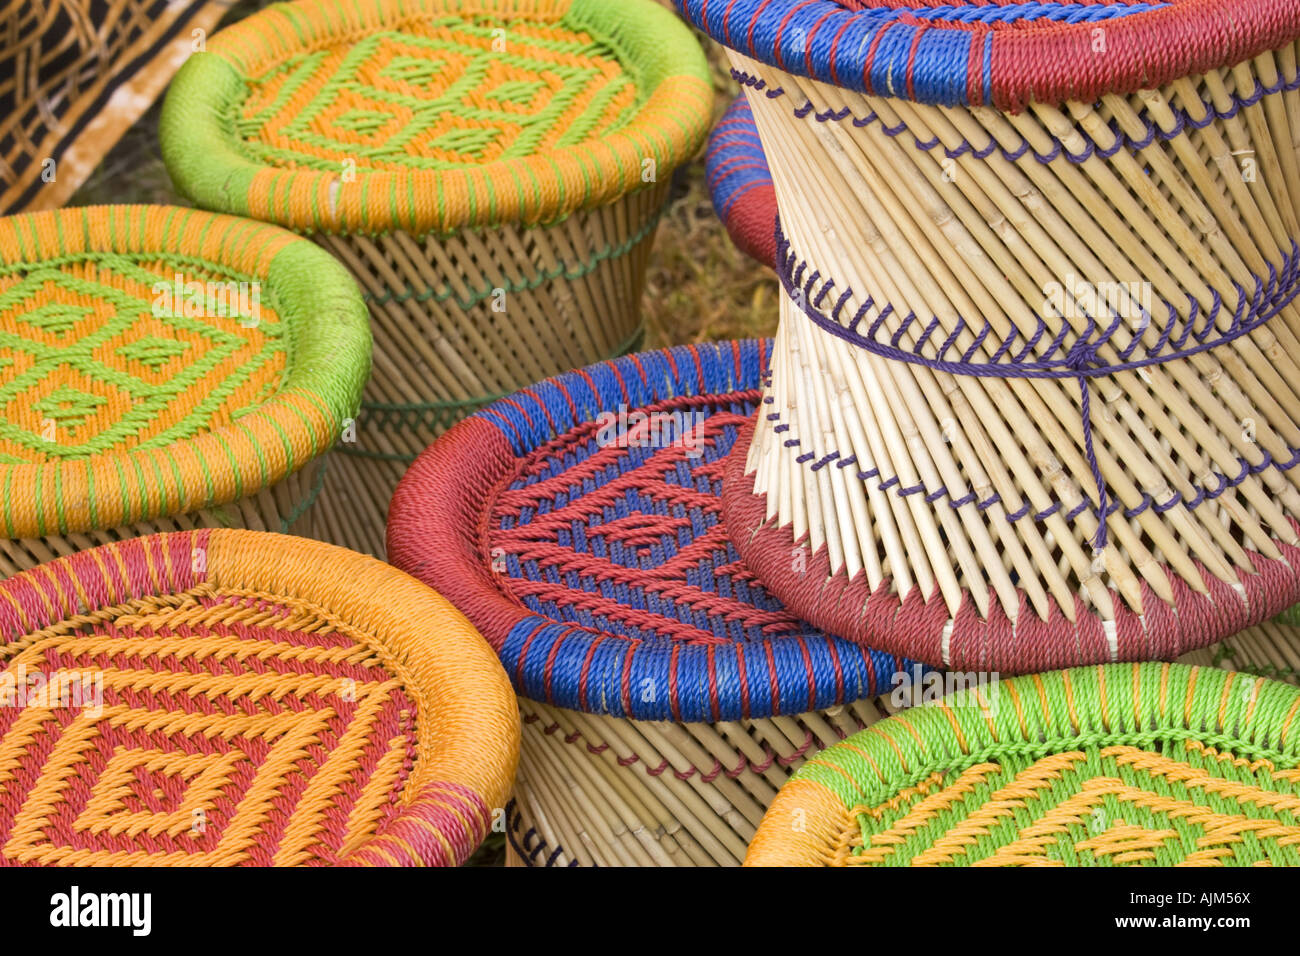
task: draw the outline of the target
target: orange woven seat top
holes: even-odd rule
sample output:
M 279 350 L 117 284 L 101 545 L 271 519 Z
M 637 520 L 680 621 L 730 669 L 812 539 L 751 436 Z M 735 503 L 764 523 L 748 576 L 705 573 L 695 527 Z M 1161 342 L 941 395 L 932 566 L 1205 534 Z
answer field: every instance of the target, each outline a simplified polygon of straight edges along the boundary
M 155 535 L 77 553 L 0 583 L 0 865 L 456 865 L 482 841 L 512 782 L 518 747 L 518 715 L 508 681 L 490 648 L 454 608 L 416 580 L 370 558 L 312 541 L 251 531 L 218 530 Z
M 398 229 L 421 233 L 500 224 L 552 222 L 579 208 L 601 205 L 668 175 L 700 147 L 712 117 L 712 90 L 702 50 L 688 28 L 653 0 L 360 0 L 303 0 L 271 6 L 210 38 L 205 55 L 192 57 L 178 74 L 167 97 L 161 128 L 164 158 L 177 186 L 200 205 L 311 231 L 372 233 Z
M 160 206 L 105 206 L 0 218 L 0 534 L 13 539 L 96 530 L 222 505 L 255 494 L 331 448 L 349 416 L 355 415 L 370 363 L 368 314 L 354 280 L 338 262 L 314 244 L 275 227 L 189 209 Z

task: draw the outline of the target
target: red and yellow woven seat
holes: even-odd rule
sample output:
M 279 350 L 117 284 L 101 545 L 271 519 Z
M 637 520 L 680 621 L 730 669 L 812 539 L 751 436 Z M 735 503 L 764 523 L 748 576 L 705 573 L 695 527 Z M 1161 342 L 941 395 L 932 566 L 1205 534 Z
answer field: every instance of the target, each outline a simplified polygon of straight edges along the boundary
M 1215 669 L 1150 663 L 1082 668 L 1004 680 L 960 691 L 933 705 L 912 708 L 810 758 L 776 798 L 749 848 L 746 866 L 1300 866 L 1300 689 L 1257 677 Z
M 312 530 L 309 509 L 320 479 L 319 463 L 357 409 L 369 366 L 370 336 L 360 292 L 345 270 L 318 247 L 284 230 L 236 218 L 174 207 L 108 206 L 0 218 L 0 577 L 79 548 L 153 531 L 233 525 L 262 530 Z
M 755 579 L 731 545 L 719 506 L 721 477 L 740 426 L 756 407 L 762 366 L 771 344 L 745 340 L 645 352 L 557 376 L 495 403 L 454 427 L 418 458 L 394 494 L 388 541 L 392 562 L 438 589 L 470 619 L 496 649 L 519 694 L 524 723 L 521 762 L 509 824 L 517 855 L 536 865 L 738 865 L 764 809 L 804 755 L 869 725 L 916 676 L 908 663 L 825 635 L 792 616 Z
M 458 865 L 468 857 L 503 811 L 518 752 L 518 716 L 509 683 L 491 650 L 460 614 L 430 589 L 384 564 L 330 545 L 275 534 L 219 529 L 153 535 L 76 553 L 0 583 L 0 865 L 380 865 Z
M 356 436 L 326 484 L 336 542 L 382 555 L 387 501 L 404 468 L 443 429 L 487 402 L 545 377 L 628 351 L 638 342 L 644 272 L 657 223 L 669 196 L 672 172 L 701 147 L 712 117 L 713 94 L 703 53 L 687 27 L 654 0 L 415 0 L 301 0 L 273 6 L 219 33 L 181 70 L 168 95 L 161 122 L 162 151 L 177 187 L 201 206 L 275 222 L 309 234 L 339 257 L 361 282 L 374 320 L 376 373 L 368 386 Z

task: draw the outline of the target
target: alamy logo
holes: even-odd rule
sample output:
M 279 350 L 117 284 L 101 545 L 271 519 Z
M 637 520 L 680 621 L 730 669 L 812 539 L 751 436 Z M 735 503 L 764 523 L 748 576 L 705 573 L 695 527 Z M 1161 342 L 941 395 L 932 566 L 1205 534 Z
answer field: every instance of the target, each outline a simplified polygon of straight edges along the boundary
M 124 927 L 132 929 L 133 935 L 138 937 L 147 936 L 151 933 L 151 893 L 82 893 L 77 885 L 73 885 L 68 893 L 56 893 L 51 898 L 50 926 L 58 928 L 98 927 Z
M 1153 299 L 1151 283 L 1138 281 L 1127 283 L 1106 281 L 1091 283 L 1071 273 L 1065 276 L 1062 282 L 1049 282 L 1044 287 L 1044 313 L 1049 315 L 1054 312 L 1069 321 L 1093 319 L 1107 326 L 1111 318 L 1117 317 L 1136 324 L 1149 320 Z
M 260 321 L 260 283 L 244 281 L 187 281 L 178 272 L 171 283 L 160 281 L 153 285 L 152 315 L 159 318 L 181 317 L 194 318 L 216 317 L 238 319 L 241 325 L 249 328 L 256 327 Z
M 0 673 L 0 707 L 75 708 L 85 710 L 88 717 L 97 719 L 103 712 L 103 672 L 50 671 L 28 671 L 25 664 L 20 662 L 17 666 Z
M 928 670 L 915 663 L 910 671 L 896 671 L 892 679 L 893 688 L 890 698 L 891 704 L 896 708 L 928 706 L 944 703 L 951 707 L 976 707 L 986 716 L 991 716 L 996 709 L 999 692 L 999 674 L 995 672 L 968 672 Z M 954 699 L 959 693 L 967 696 Z
M 676 445 L 683 446 L 687 458 L 697 458 L 703 453 L 704 423 L 708 417 L 704 412 L 692 410 L 676 411 L 654 411 L 648 412 L 619 404 L 618 409 L 601 412 L 595 420 L 598 427 L 596 440 L 599 447 L 642 448 L 664 448 Z

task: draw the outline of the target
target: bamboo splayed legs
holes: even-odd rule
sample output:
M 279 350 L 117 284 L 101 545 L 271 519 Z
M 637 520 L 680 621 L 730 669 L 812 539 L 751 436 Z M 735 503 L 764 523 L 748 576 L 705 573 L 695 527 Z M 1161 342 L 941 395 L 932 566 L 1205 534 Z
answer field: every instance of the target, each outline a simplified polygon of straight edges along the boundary
M 346 264 L 361 284 L 370 307 L 375 340 L 374 367 L 352 441 L 348 435 L 333 456 L 324 491 L 327 540 L 382 557 L 389 498 L 408 464 L 444 430 L 493 399 L 556 373 L 629 352 L 640 340 L 640 298 L 654 234 L 671 186 L 663 183 L 627 195 L 609 205 L 578 212 L 547 227 L 508 226 L 418 239 L 400 231 L 386 236 L 321 236 L 317 240 Z
M 1133 656 L 1170 656 L 1222 636 L 1300 597 L 1290 565 L 1300 504 L 1293 467 L 1300 459 L 1300 312 L 1294 302 L 1300 190 L 1294 148 L 1300 115 L 1294 47 L 1243 64 L 1130 96 L 1010 114 L 986 108 L 935 107 L 849 92 L 784 73 L 734 53 L 773 173 L 784 234 L 785 297 L 767 399 L 727 508 L 739 548 L 789 605 L 821 626 L 940 663 L 994 665 L 1010 670 Z M 803 576 L 790 570 L 793 545 L 814 553 Z M 988 368 L 1011 357 L 1030 366 L 1030 374 Z M 1063 373 L 1036 377 L 1059 348 Z M 871 596 L 888 598 L 893 615 L 869 609 Z

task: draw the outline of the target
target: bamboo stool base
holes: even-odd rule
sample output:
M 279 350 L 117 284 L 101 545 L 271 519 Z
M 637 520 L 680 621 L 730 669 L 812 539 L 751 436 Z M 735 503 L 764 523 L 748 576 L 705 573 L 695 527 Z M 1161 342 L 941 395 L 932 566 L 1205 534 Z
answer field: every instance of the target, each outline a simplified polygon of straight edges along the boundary
M 632 193 L 606 206 L 580 211 L 553 225 L 529 228 L 512 226 L 418 239 L 402 232 L 383 236 L 319 236 L 315 239 L 347 265 L 361 285 L 370 308 L 374 338 L 373 373 L 366 387 L 353 441 L 340 448 L 323 496 L 331 542 L 382 558 L 388 502 L 404 468 L 442 432 L 492 400 L 563 371 L 622 355 L 638 346 L 641 336 L 640 301 L 654 234 L 671 186 L 665 183 Z
M 681 723 L 636 721 L 586 714 L 521 699 L 522 745 L 508 832 L 525 865 L 569 866 L 740 866 L 750 839 L 775 793 L 808 756 L 889 715 L 884 703 L 866 700 L 792 717 L 712 723 Z
M 313 505 L 321 490 L 327 469 L 325 458 L 318 458 L 308 463 L 304 468 L 256 494 L 220 507 L 108 529 L 24 539 L 0 539 L 0 580 L 57 558 L 106 544 L 163 532 L 216 528 L 236 528 L 319 537 L 318 516 Z
M 1215 70 L 1141 94 L 1007 113 L 988 108 L 942 108 L 842 90 L 731 53 L 770 163 L 781 215 L 782 314 L 765 394 L 744 470 L 749 489 L 731 481 L 727 516 L 743 558 L 793 612 L 827 631 L 937 666 L 1017 673 L 1082 664 L 1174 657 L 1274 615 L 1300 598 L 1297 521 L 1300 516 L 1300 308 L 1290 298 L 1300 277 L 1292 249 L 1300 207 L 1294 144 L 1300 109 L 1297 50 L 1293 44 L 1234 69 Z M 1078 315 L 1097 313 L 1098 290 L 1107 289 L 1105 335 Z M 1238 168 L 1237 153 L 1255 155 L 1257 179 Z M 793 550 L 805 549 L 807 574 L 790 569 Z M 1181 346 L 1193 331 L 1207 349 L 1192 353 Z

